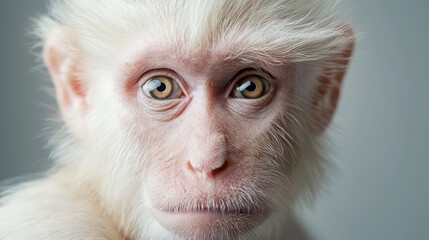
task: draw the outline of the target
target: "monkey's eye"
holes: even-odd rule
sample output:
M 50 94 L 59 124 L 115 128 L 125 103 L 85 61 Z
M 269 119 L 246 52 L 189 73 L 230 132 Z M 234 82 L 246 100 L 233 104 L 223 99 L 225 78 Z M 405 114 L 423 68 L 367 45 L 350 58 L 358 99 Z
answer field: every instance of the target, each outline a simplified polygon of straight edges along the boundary
M 178 85 L 176 81 L 169 77 L 165 76 L 155 76 L 146 81 L 142 87 L 145 94 L 149 97 L 159 100 L 172 99 L 179 98 L 183 96 L 183 92 L 179 85 Z
M 239 98 L 254 99 L 259 98 L 263 96 L 267 93 L 270 88 L 270 86 L 268 82 L 263 78 L 259 76 L 254 75 L 251 75 L 244 77 L 237 82 L 231 94 L 231 97 Z

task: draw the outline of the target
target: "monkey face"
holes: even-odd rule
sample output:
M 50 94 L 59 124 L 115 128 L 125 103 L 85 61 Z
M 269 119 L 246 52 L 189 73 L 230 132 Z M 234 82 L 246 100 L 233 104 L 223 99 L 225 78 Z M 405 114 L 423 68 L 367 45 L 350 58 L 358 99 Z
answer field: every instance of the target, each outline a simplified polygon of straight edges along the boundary
M 201 5 L 186 1 L 145 1 L 137 6 L 127 3 L 118 19 L 128 19 L 119 24 L 112 20 L 107 26 L 104 19 L 94 24 L 92 19 L 72 29 L 64 28 L 53 32 L 45 46 L 45 59 L 54 82 L 61 113 L 72 134 L 78 141 L 71 154 L 64 154 L 78 159 L 68 161 L 78 176 L 93 192 L 101 206 L 126 234 L 137 239 L 145 239 L 148 233 L 162 233 L 159 238 L 150 235 L 152 239 L 168 239 L 179 236 L 185 238 L 225 238 L 255 236 L 260 232 L 271 234 L 271 229 L 280 212 L 284 211 L 305 191 L 312 193 L 324 174 L 324 158 L 318 154 L 319 135 L 329 123 L 335 109 L 339 88 L 351 51 L 342 52 L 351 42 L 352 36 L 344 25 L 311 19 L 301 21 L 313 12 L 310 8 L 288 18 L 288 5 L 281 1 L 245 1 L 241 2 L 221 1 L 201 1 Z M 184 12 L 199 13 L 193 18 L 185 17 Z M 88 18 L 77 10 L 75 19 Z M 119 10 L 108 4 L 113 16 Z M 277 9 L 275 14 L 267 9 Z
M 115 116 L 98 118 L 91 129 L 98 129 L 103 125 L 118 125 L 119 129 L 110 127 L 111 136 L 106 136 L 107 143 L 96 145 L 123 146 L 127 151 L 102 150 L 116 167 L 125 160 L 124 166 L 134 166 L 122 171 L 133 189 L 133 203 L 150 211 L 148 215 L 166 229 L 180 236 L 206 236 L 221 232 L 230 237 L 245 233 L 259 226 L 275 211 L 279 211 L 278 202 L 283 202 L 287 192 L 289 172 L 295 159 L 293 138 L 299 131 L 286 133 L 287 129 L 294 129 L 293 86 L 293 71 L 291 67 L 282 66 L 268 70 L 255 63 L 245 63 L 239 59 L 226 61 L 225 53 L 197 53 L 189 58 L 164 54 L 170 50 L 160 50 L 136 56 L 139 60 L 126 64 L 137 64 L 139 67 L 126 67 L 121 69 L 133 69 L 132 73 L 123 73 L 126 79 L 117 81 L 105 91 L 115 90 L 107 95 L 116 97 L 97 102 L 105 115 L 115 111 Z M 109 171 L 118 171 L 111 166 Z M 93 133 L 97 138 L 100 133 Z

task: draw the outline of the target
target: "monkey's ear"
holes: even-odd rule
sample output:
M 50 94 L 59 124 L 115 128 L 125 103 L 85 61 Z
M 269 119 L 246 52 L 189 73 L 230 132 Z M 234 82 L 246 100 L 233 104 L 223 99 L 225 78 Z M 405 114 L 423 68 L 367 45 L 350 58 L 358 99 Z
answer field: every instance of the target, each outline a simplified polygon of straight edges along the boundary
M 318 76 L 316 86 L 311 101 L 313 126 L 315 127 L 316 132 L 322 132 L 331 122 L 336 109 L 340 93 L 340 88 L 348 66 L 349 60 L 353 51 L 355 38 L 351 27 L 344 25 L 344 33 L 342 37 L 346 39 L 347 43 L 343 48 L 344 49 L 337 50 L 335 54 L 323 64 L 323 68 L 321 74 Z
M 44 62 L 47 67 L 55 89 L 57 102 L 62 116 L 65 122 L 74 133 L 81 134 L 78 132 L 82 131 L 82 120 L 87 107 L 86 96 L 86 88 L 83 81 L 82 81 L 78 64 L 78 56 L 75 43 L 72 36 L 62 29 L 57 29 L 50 35 L 44 45 Z

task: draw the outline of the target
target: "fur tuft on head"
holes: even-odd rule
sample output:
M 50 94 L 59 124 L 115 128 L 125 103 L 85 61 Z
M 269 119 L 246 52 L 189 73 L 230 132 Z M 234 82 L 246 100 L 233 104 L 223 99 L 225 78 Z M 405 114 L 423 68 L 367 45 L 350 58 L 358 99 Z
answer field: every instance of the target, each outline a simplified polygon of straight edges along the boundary
M 216 51 L 221 50 L 230 52 L 229 57 L 233 58 L 238 56 L 252 60 L 256 59 L 269 64 L 282 64 L 289 62 L 313 61 L 332 56 L 334 48 L 339 52 L 352 41 L 352 36 L 346 38 L 344 33 L 350 29 L 346 25 L 336 18 L 336 5 L 331 1 L 309 0 L 245 0 L 233 1 L 221 0 L 217 1 L 203 0 L 199 1 L 179 0 L 175 1 L 163 0 L 95 0 L 91 1 L 79 0 L 74 1 L 60 0 L 52 1 L 50 15 L 39 18 L 36 35 L 44 42 L 51 37 L 54 31 L 61 29 L 77 40 L 73 50 L 78 51 L 80 56 L 94 57 L 113 61 L 119 49 L 132 43 L 136 38 L 140 41 L 160 44 L 169 45 L 184 55 L 190 55 L 197 51 Z

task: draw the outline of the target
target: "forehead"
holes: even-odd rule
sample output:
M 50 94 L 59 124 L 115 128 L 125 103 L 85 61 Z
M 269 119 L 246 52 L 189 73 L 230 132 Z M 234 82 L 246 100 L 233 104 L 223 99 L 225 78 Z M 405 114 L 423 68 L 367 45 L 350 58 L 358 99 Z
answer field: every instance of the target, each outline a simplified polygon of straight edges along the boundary
M 130 74 L 137 74 L 148 71 L 152 69 L 164 69 L 164 68 L 177 70 L 188 75 L 201 76 L 216 73 L 223 73 L 225 74 L 233 71 L 241 66 L 250 66 L 257 67 L 257 63 L 249 60 L 245 60 L 232 49 L 228 48 L 206 48 L 208 49 L 198 48 L 188 49 L 182 46 L 175 44 L 159 43 L 144 43 L 137 52 L 130 49 L 124 58 L 126 60 L 120 64 L 120 71 Z

